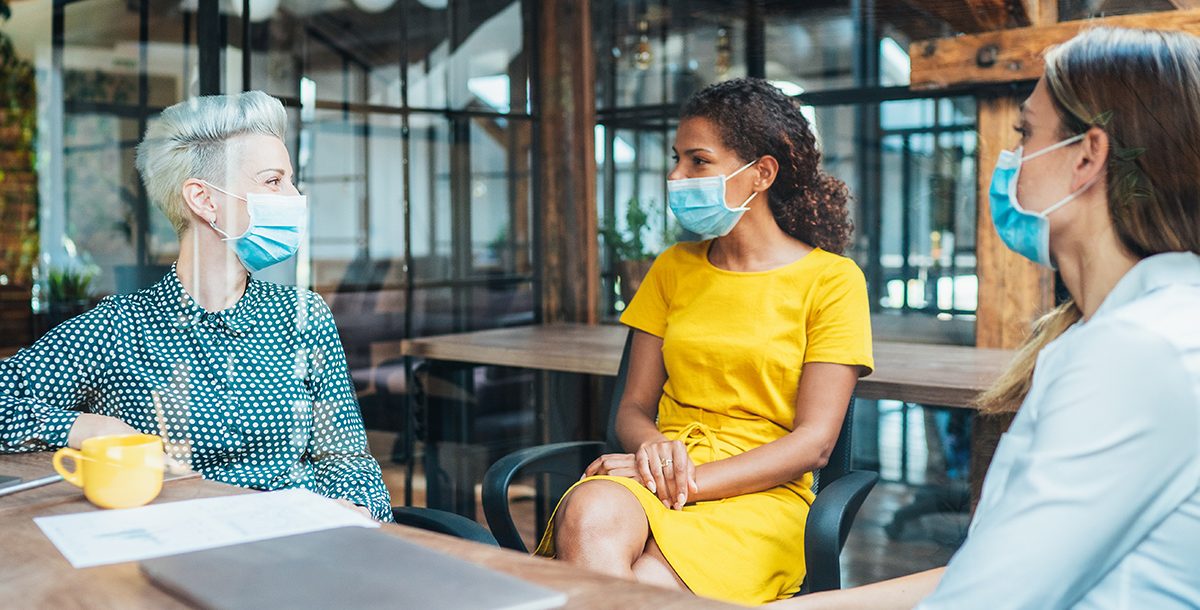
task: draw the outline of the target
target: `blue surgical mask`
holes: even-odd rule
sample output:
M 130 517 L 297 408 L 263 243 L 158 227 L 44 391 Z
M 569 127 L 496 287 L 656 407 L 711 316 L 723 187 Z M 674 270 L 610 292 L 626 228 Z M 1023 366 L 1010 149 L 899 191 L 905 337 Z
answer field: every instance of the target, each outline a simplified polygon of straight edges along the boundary
M 729 208 L 725 198 L 725 188 L 726 182 L 757 162 L 757 160 L 745 165 L 728 176 L 717 176 L 671 180 L 667 182 L 669 207 L 683 228 L 706 238 L 719 237 L 728 234 L 748 208 L 748 204 L 758 193 L 753 193 L 737 208 Z
M 1073 200 L 1089 188 L 1096 180 L 1091 180 L 1081 188 L 1040 212 L 1026 211 L 1017 201 L 1017 187 L 1021 164 L 1046 154 L 1082 140 L 1086 134 L 1080 134 L 1057 143 L 1028 156 L 1022 157 L 1023 146 L 1011 151 L 1001 151 L 992 176 L 989 191 L 990 212 L 995 227 L 999 235 L 1008 248 L 1034 262 L 1053 269 L 1049 248 L 1049 215 Z
M 247 193 L 246 197 L 240 197 L 206 182 L 209 187 L 245 202 L 251 223 L 241 236 L 231 236 L 211 221 L 210 226 L 223 237 L 223 241 L 236 255 L 249 272 L 254 273 L 291 258 L 297 251 L 302 237 L 307 227 L 307 198 L 303 195 L 285 195 L 269 193 Z

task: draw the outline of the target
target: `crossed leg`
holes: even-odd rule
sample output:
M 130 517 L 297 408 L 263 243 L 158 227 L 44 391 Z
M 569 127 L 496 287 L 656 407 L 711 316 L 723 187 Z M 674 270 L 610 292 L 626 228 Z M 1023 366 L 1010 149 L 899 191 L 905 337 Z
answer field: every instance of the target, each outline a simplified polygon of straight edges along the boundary
M 586 482 L 578 486 L 567 495 L 555 518 L 555 549 L 559 559 L 595 571 L 648 584 L 688 591 L 687 587 L 664 557 L 649 529 L 644 509 L 632 493 L 618 484 L 608 481 L 599 480 Z

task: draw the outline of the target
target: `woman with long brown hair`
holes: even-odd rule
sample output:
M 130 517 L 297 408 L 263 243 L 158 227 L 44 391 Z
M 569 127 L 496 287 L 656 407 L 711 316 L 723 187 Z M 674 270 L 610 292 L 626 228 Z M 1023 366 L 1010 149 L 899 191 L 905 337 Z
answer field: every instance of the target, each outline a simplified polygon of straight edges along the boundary
M 991 215 L 1006 245 L 1043 265 L 1057 267 L 1072 298 L 1041 321 L 1009 373 L 981 401 L 985 410 L 1020 410 L 992 460 L 968 538 L 946 568 L 841 592 L 815 595 L 787 602 L 797 608 L 944 608 L 1047 608 L 1160 609 L 1200 608 L 1200 336 L 1200 39 L 1183 33 L 1096 28 L 1046 52 L 1045 74 L 1021 109 L 1021 148 L 1000 155 L 990 191 Z

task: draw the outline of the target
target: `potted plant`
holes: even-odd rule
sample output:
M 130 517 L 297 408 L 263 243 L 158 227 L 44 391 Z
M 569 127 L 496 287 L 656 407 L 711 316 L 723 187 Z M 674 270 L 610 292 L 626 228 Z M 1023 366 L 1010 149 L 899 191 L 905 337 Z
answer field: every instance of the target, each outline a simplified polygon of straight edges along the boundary
M 646 235 L 650 228 L 648 210 L 641 203 L 637 198 L 633 198 L 627 203 L 624 227 L 619 228 L 615 218 L 607 219 L 600 232 L 605 244 L 612 251 L 614 269 L 617 275 L 621 300 L 627 304 L 631 301 L 654 260 L 656 253 L 648 248 L 646 242 Z
M 70 318 L 85 312 L 90 308 L 92 295 L 91 284 L 98 272 L 94 265 L 74 265 L 60 268 L 52 268 L 47 275 L 47 295 L 49 303 L 50 328 Z

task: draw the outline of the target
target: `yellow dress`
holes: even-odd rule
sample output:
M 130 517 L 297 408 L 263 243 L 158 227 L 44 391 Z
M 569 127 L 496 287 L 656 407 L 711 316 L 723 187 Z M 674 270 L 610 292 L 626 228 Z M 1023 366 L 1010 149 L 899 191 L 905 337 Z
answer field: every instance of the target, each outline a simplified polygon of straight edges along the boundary
M 682 440 L 696 465 L 734 456 L 787 435 L 793 428 L 797 390 L 803 362 L 824 362 L 873 367 L 866 282 L 860 269 L 850 259 L 817 249 L 793 263 L 764 272 L 731 272 L 714 267 L 707 258 L 710 241 L 677 244 L 660 255 L 620 320 L 624 324 L 662 338 L 664 361 L 668 375 L 658 407 L 658 428 L 669 438 Z M 800 479 L 760 492 L 686 505 L 682 511 L 668 510 L 654 494 L 633 479 L 606 476 L 588 478 L 614 481 L 634 493 L 644 508 L 653 537 L 678 575 L 695 594 L 743 604 L 759 604 L 790 597 L 798 591 L 805 574 L 803 537 L 808 509 L 814 499 L 810 472 Z M 535 553 L 554 557 L 553 519 Z

